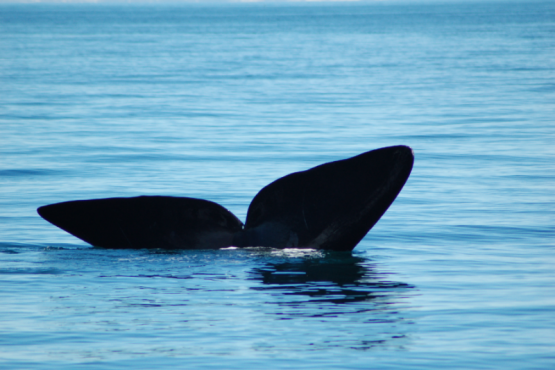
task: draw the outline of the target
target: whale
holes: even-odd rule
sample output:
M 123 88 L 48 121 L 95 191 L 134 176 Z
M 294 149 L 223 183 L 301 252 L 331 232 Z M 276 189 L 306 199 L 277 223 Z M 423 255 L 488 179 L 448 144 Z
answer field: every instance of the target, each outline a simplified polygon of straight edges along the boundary
M 224 207 L 212 201 L 188 197 L 152 196 L 125 197 L 68 201 L 42 206 L 37 209 L 38 214 L 47 221 L 74 236 L 96 247 L 120 249 L 125 248 L 137 249 L 152 248 L 175 249 L 218 249 L 232 247 L 306 248 L 336 251 L 352 251 L 384 214 L 399 194 L 410 175 L 414 161 L 414 154 L 410 146 L 398 145 L 368 151 L 350 158 L 325 163 L 304 171 L 292 173 L 278 179 L 261 189 L 249 205 L 245 224 Z

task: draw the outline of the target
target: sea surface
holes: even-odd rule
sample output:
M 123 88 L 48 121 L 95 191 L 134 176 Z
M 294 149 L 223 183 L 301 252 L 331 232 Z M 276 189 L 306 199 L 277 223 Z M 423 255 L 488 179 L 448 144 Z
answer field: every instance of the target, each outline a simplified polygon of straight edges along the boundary
M 555 1 L 404 3 L 384 1 L 363 3 L 211 4 L 157 5 L 0 5 L 0 369 L 249 369 L 555 369 Z M 41 219 L 35 211 L 38 206 L 69 200 L 142 195 L 186 196 L 216 201 L 244 220 L 250 201 L 263 186 L 287 174 L 381 147 L 402 144 L 412 146 L 416 157 L 413 172 L 396 201 L 352 253 L 329 253 L 313 250 L 232 249 L 201 251 L 96 249 Z

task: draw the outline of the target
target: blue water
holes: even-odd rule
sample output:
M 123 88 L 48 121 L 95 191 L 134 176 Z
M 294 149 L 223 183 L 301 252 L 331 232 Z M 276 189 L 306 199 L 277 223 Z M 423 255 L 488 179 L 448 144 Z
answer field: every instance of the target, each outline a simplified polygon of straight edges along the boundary
M 0 5 L 0 369 L 154 368 L 445 369 L 554 369 L 555 360 L 555 3 L 548 1 L 409 3 L 388 2 L 313 4 L 111 5 Z M 204 198 L 222 204 L 243 220 L 252 197 L 266 184 L 289 173 L 384 146 L 410 144 L 416 155 L 414 171 L 395 203 L 352 253 L 261 249 L 205 251 L 111 250 L 94 248 L 47 223 L 36 214 L 37 206 L 69 200 L 158 194 Z

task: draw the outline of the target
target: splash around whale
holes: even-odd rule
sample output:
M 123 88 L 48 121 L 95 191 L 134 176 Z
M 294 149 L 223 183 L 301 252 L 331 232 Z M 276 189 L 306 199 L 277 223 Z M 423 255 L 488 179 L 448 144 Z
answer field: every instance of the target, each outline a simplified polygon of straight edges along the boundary
M 293 173 L 276 180 L 265 187 L 255 196 L 249 207 L 245 224 L 224 207 L 211 201 L 185 197 L 157 196 L 147 196 L 69 201 L 40 207 L 37 211 L 41 217 L 60 228 L 94 246 L 110 248 L 218 249 L 233 246 L 239 247 L 260 246 L 278 248 L 308 248 L 339 251 L 351 251 L 378 221 L 396 198 L 410 175 L 414 161 L 412 149 L 406 146 L 393 146 L 366 152 L 347 159 L 326 163 L 304 171 Z

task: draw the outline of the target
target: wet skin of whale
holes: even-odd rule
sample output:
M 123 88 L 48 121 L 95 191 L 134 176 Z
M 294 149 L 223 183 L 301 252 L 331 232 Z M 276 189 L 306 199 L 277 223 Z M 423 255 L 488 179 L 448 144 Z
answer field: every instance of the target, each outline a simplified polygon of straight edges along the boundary
M 254 198 L 249 207 L 245 225 L 228 210 L 214 202 L 194 198 L 162 196 L 147 196 L 70 201 L 40 207 L 37 211 L 41 217 L 60 228 L 94 246 L 112 248 L 214 249 L 231 246 L 243 247 L 260 246 L 279 248 L 309 248 L 350 252 L 382 216 L 398 195 L 408 178 L 412 169 L 414 158 L 412 150 L 406 146 L 394 146 L 369 151 L 351 158 L 323 164 L 308 170 L 289 174 L 264 187 Z

